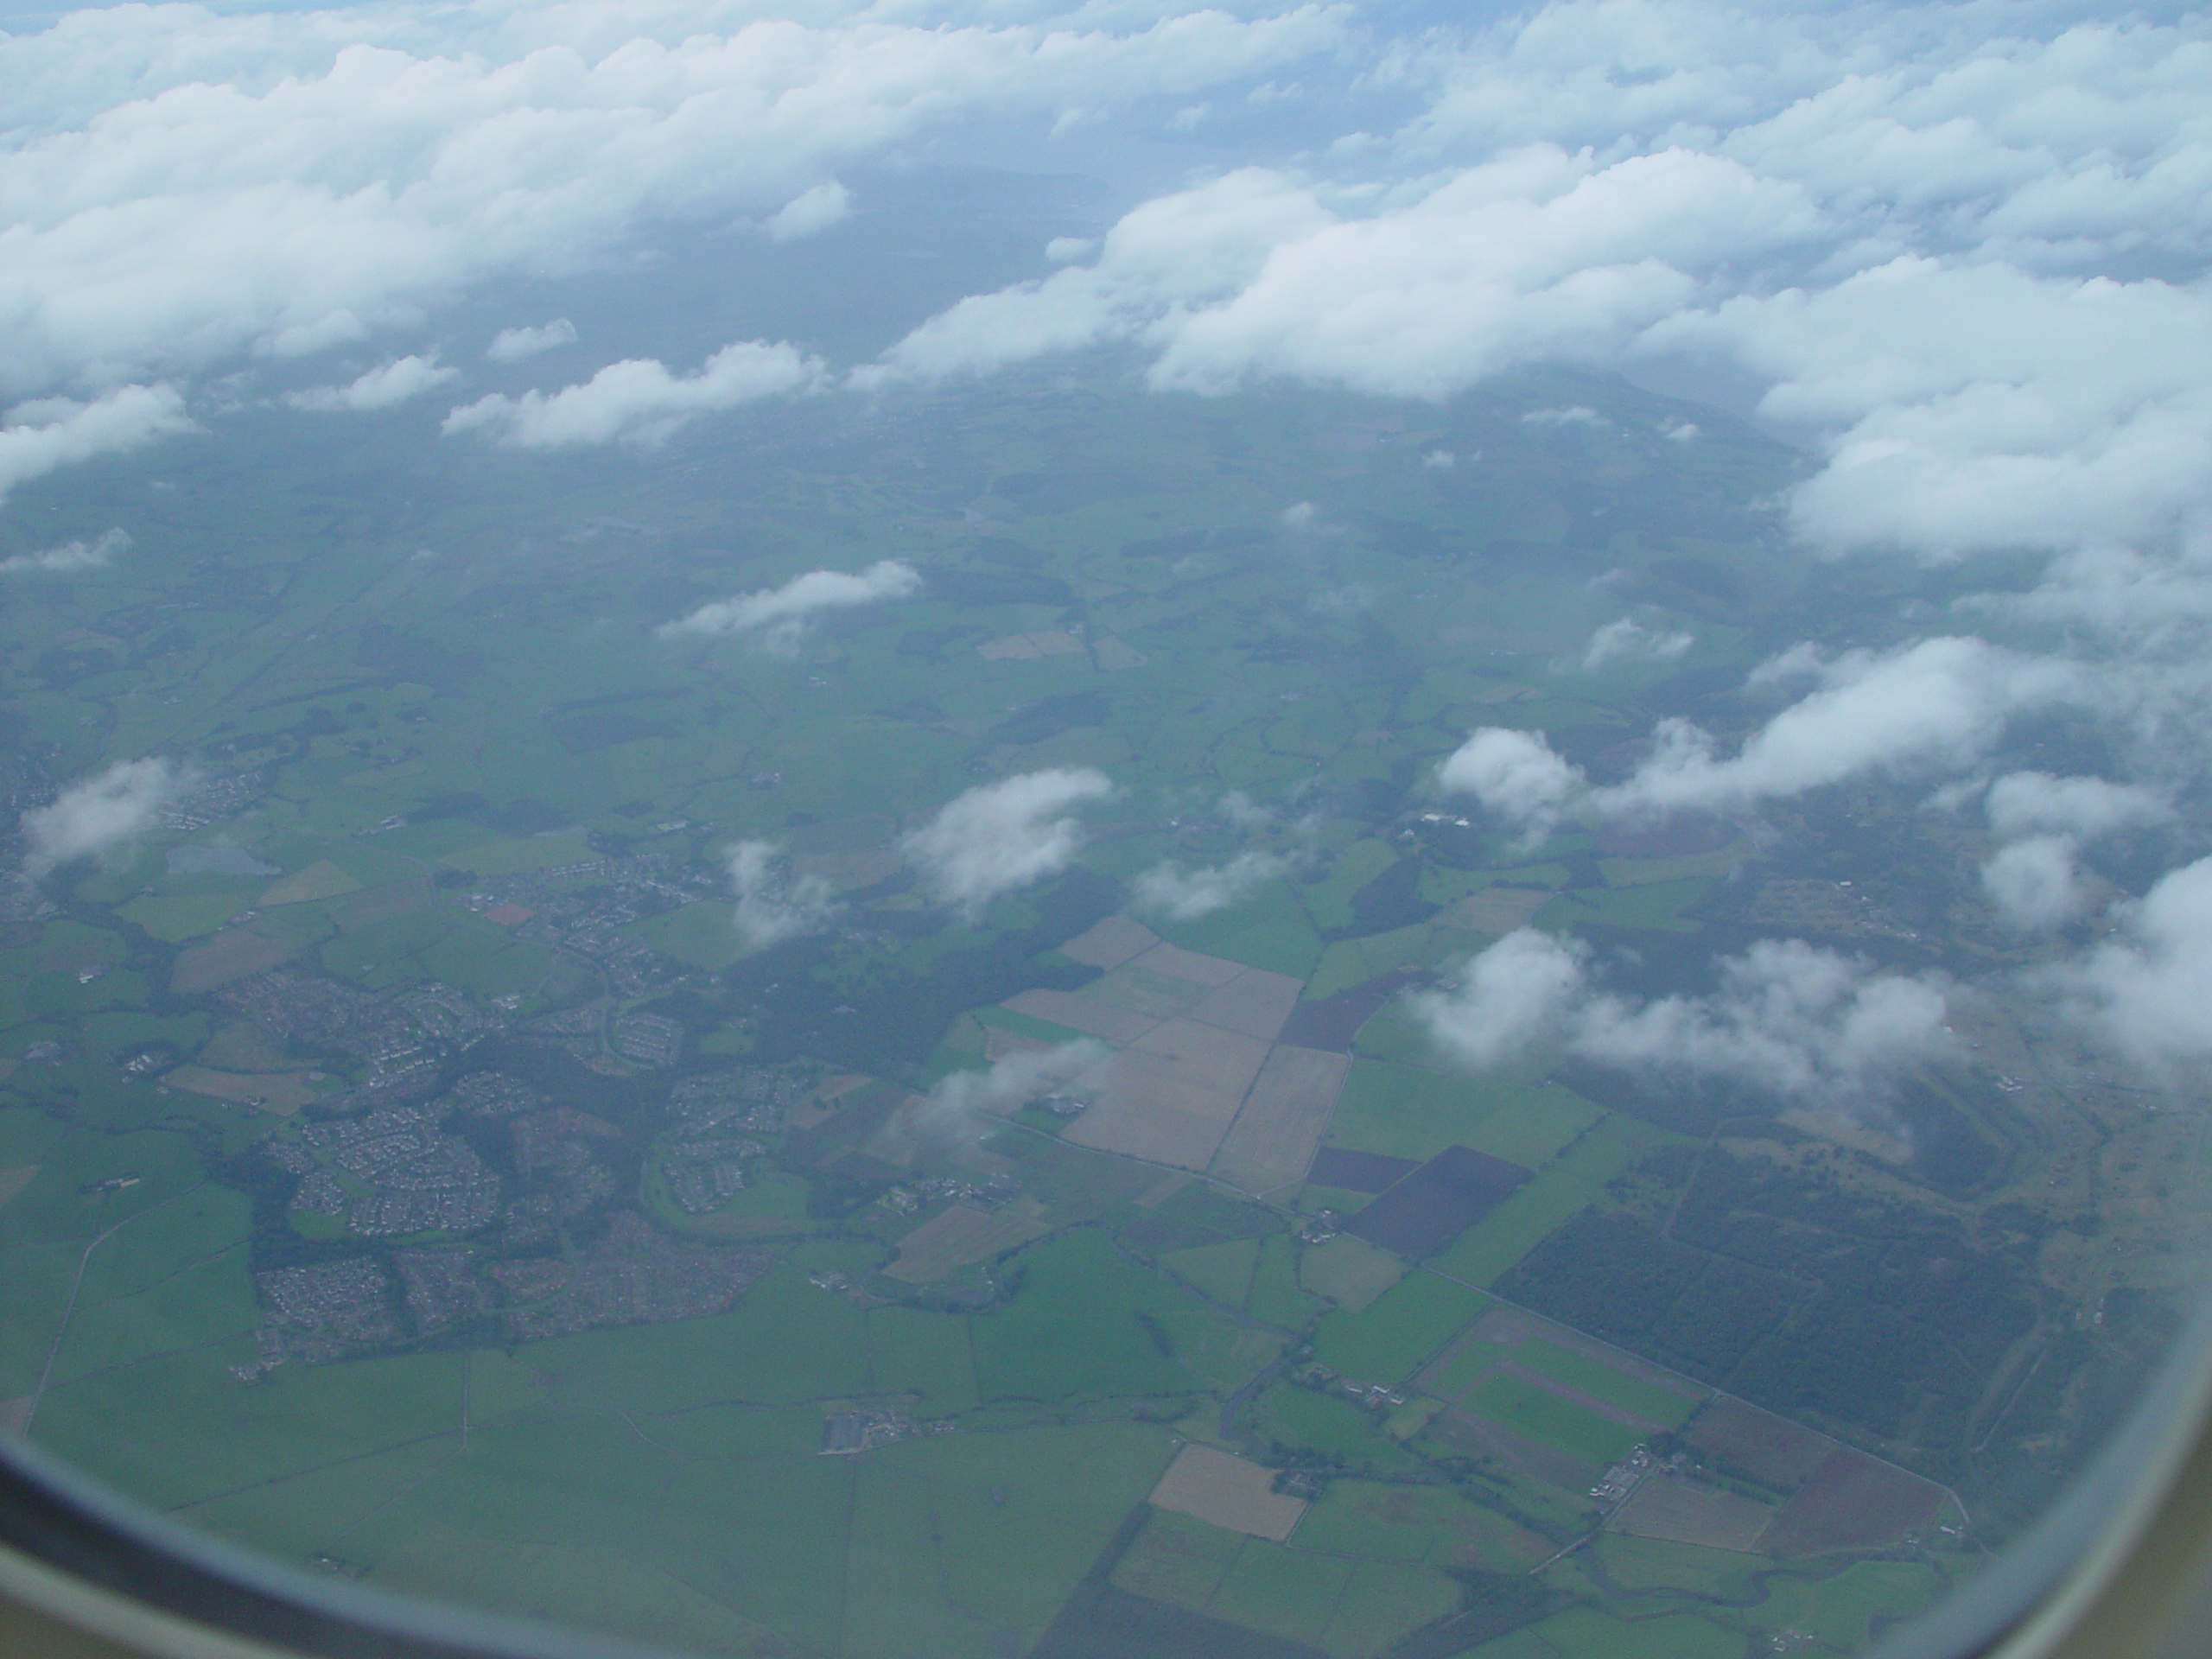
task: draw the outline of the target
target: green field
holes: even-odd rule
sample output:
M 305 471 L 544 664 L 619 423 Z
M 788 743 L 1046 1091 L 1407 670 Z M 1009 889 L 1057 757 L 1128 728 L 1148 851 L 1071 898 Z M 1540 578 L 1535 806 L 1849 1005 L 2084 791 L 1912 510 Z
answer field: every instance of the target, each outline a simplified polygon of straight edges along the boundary
M 1361 1312 L 1335 1311 L 1323 1317 L 1313 1338 L 1313 1357 L 1322 1363 L 1360 1380 L 1395 1382 L 1408 1376 L 1461 1328 L 1491 1305 L 1489 1297 L 1433 1274 L 1416 1270 L 1401 1280 Z
M 1477 1385 L 1463 1402 L 1467 1410 L 1592 1464 L 1607 1465 L 1625 1454 L 1639 1438 L 1634 1430 L 1506 1373 L 1494 1373 Z
M 1703 1395 L 1684 1395 L 1655 1386 L 1598 1361 L 1537 1338 L 1516 1344 L 1510 1356 L 1513 1362 L 1601 1401 L 1669 1428 L 1679 1427 L 1702 1402 Z
M 1521 1187 L 1429 1262 L 1435 1271 L 1478 1285 L 1490 1285 L 1548 1233 L 1602 1196 L 1606 1184 L 1647 1150 L 1680 1139 L 1625 1117 L 1611 1116 L 1596 1124 L 1536 1178 Z

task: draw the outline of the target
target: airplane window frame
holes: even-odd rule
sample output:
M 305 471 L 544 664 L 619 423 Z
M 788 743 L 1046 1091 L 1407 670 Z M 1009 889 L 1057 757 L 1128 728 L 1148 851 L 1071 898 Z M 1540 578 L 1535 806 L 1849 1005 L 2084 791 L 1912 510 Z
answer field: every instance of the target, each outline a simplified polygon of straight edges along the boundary
M 666 1650 L 474 1611 L 317 1576 L 166 1520 L 79 1474 L 18 1436 L 0 1433 L 0 1606 L 26 1607 L 130 1653 L 213 1659 L 680 1659 Z M 1976 1579 L 1870 1649 L 1870 1659 L 2171 1659 L 2207 1649 L 2188 1635 L 2212 1609 L 2212 1299 L 2201 1302 L 2124 1421 L 2062 1497 Z

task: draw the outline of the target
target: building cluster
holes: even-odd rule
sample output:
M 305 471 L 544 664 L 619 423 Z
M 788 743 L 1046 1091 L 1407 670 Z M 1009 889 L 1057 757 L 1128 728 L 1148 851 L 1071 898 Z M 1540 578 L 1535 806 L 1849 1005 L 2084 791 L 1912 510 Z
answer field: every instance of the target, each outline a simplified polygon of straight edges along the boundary
M 357 1116 L 331 1117 L 301 1126 L 296 1135 L 273 1137 L 264 1144 L 269 1157 L 302 1179 L 291 1203 L 297 1209 L 345 1218 L 349 1231 L 365 1236 L 397 1236 L 433 1230 L 466 1233 L 487 1224 L 499 1214 L 500 1185 L 497 1177 L 466 1143 L 435 1127 L 450 1108 L 443 1102 L 388 1105 Z
M 271 1269 L 255 1274 L 266 1321 L 258 1342 L 261 1356 L 257 1367 L 234 1367 L 234 1375 L 251 1369 L 256 1376 L 289 1357 L 315 1363 L 335 1358 L 357 1345 L 387 1344 L 401 1337 L 400 1326 L 391 1305 L 390 1280 L 383 1265 L 373 1256 L 359 1255 L 335 1262 Z
M 1631 1449 L 1628 1455 L 1608 1467 L 1589 1493 L 1590 1497 L 1608 1509 L 1616 1507 L 1625 1500 L 1654 1467 L 1654 1459 L 1648 1447 L 1640 1444 Z
M 537 1339 L 604 1326 L 696 1318 L 725 1311 L 773 1265 L 775 1256 L 766 1249 L 696 1244 L 670 1239 L 627 1211 L 616 1213 L 593 1252 L 569 1262 L 566 1278 L 544 1299 L 508 1309 L 505 1324 L 516 1339 Z
M 515 874 L 484 878 L 462 902 L 531 941 L 586 958 L 600 967 L 616 996 L 644 996 L 669 978 L 672 968 L 666 959 L 620 930 L 645 917 L 721 892 L 718 878 L 705 872 L 687 870 L 667 855 L 646 854 L 624 857 L 599 858 Z M 588 880 L 596 884 L 581 893 L 563 885 Z
M 678 1021 L 665 1015 L 632 1012 L 618 1016 L 610 1022 L 609 1046 L 621 1057 L 657 1069 L 673 1066 L 681 1056 L 683 1032 Z
M 957 1426 L 951 1419 L 918 1421 L 883 1408 L 855 1408 L 827 1414 L 823 1421 L 822 1455 L 853 1455 L 925 1434 L 941 1434 L 953 1433 Z
M 1379 1411 L 1394 1410 L 1407 1404 L 1409 1395 L 1389 1385 L 1347 1377 L 1317 1362 L 1310 1362 L 1296 1368 L 1291 1374 L 1291 1381 L 1318 1392 L 1341 1394 L 1366 1408 Z
M 162 829 L 185 834 L 236 817 L 267 792 L 268 783 L 262 771 L 256 769 L 206 780 L 157 813 Z

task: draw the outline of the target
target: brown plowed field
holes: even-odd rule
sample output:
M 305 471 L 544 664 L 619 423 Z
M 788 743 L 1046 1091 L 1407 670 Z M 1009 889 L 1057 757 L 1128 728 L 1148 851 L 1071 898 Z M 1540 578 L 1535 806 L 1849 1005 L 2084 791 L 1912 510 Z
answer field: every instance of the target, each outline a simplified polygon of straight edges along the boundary
M 1785 1493 L 1806 1481 L 1835 1447 L 1834 1443 L 1781 1417 L 1735 1400 L 1716 1399 L 1686 1427 L 1684 1437 L 1691 1446 L 1754 1480 Z
M 1878 1548 L 1893 1543 L 1905 1533 L 1929 1524 L 1941 1510 L 1945 1493 L 1936 1484 L 1850 1449 L 1839 1449 L 1830 1453 L 1784 1507 L 1764 1541 L 1767 1553 L 1780 1555 L 1805 1555 L 1835 1550 Z

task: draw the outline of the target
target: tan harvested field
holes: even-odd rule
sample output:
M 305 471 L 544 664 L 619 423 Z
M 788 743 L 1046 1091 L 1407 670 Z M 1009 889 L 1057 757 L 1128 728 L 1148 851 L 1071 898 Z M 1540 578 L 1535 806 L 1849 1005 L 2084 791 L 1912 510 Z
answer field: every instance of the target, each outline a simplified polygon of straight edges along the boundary
M 1684 1437 L 1690 1446 L 1760 1483 L 1787 1492 L 1806 1481 L 1835 1447 L 1835 1443 L 1791 1421 L 1738 1401 L 1717 1398 L 1684 1427 Z
M 1162 942 L 1135 959 L 1138 965 L 1149 970 L 1192 981 L 1209 987 L 1224 985 L 1249 971 L 1240 963 L 1190 951 Z
M 41 1166 L 37 1165 L 28 1165 L 0 1169 L 0 1206 L 3 1206 L 35 1177 Z
M 1217 1155 L 1212 1173 L 1249 1192 L 1262 1192 L 1303 1178 L 1330 1121 L 1350 1063 L 1347 1056 L 1278 1044 L 1270 1052 Z
M 976 649 L 980 656 L 989 660 L 1027 660 L 1046 656 L 1079 652 L 1084 649 L 1082 643 L 1072 636 L 1059 631 L 1037 631 L 979 644 Z
M 1154 972 L 1132 963 L 1116 969 L 1083 989 L 1081 995 L 1115 1007 L 1160 1019 L 1187 1012 L 1208 995 L 1205 988 L 1186 980 Z
M 991 1213 L 957 1205 L 925 1223 L 900 1242 L 899 1258 L 884 1270 L 886 1277 L 916 1284 L 931 1283 L 951 1272 L 1043 1235 L 1050 1227 L 1035 1202 L 1023 1199 Z
M 1109 969 L 1120 966 L 1160 943 L 1152 931 L 1128 917 L 1117 915 L 1105 918 L 1059 947 L 1060 953 L 1078 963 Z
M 181 995 L 203 991 L 274 968 L 307 947 L 309 940 L 264 931 L 251 924 L 226 931 L 207 944 L 179 953 L 172 972 L 172 989 Z
M 270 886 L 261 895 L 257 903 L 264 907 L 325 899 L 358 890 L 363 884 L 327 860 L 316 861 Z
M 1777 1513 L 1774 1509 L 1729 1491 L 1706 1488 L 1666 1476 L 1646 1477 L 1606 1523 L 1608 1529 L 1637 1536 L 1751 1554 Z
M 1251 969 L 1212 990 L 1189 1010 L 1189 1018 L 1268 1042 L 1274 1040 L 1302 992 L 1303 982 L 1287 976 Z
M 1300 1256 L 1300 1274 L 1305 1288 L 1332 1299 L 1350 1312 L 1363 1311 L 1408 1271 L 1404 1260 L 1351 1235 L 1340 1234 L 1322 1244 L 1304 1249 Z
M 1768 1554 L 1798 1556 L 1834 1550 L 1879 1548 L 1896 1542 L 1904 1533 L 1929 1525 L 1941 1511 L 1947 1494 L 1934 1484 L 1852 1449 L 1840 1448 L 1830 1452 L 1781 1511 L 1766 1541 Z
M 20 1433 L 29 1427 L 33 1401 L 28 1395 L 0 1402 L 0 1428 Z
M 1469 895 L 1452 905 L 1434 919 L 1444 925 L 1486 933 L 1506 934 L 1525 925 L 1539 908 L 1556 896 L 1553 890 L 1493 887 Z
M 1066 1129 L 1062 1139 L 1076 1144 L 1193 1170 L 1203 1170 L 1212 1158 L 1241 1105 L 1243 1090 L 1211 1087 L 1172 1056 L 1132 1048 L 1118 1055 L 1109 1070 L 1103 1098 Z
M 1152 1492 L 1150 1501 L 1154 1507 L 1190 1516 L 1223 1529 L 1279 1542 L 1287 1540 L 1306 1510 L 1305 1500 L 1272 1491 L 1274 1471 L 1211 1446 L 1192 1444 L 1183 1447 Z
M 1156 1018 L 1119 1008 L 1077 994 L 1036 988 L 1019 994 L 1002 1005 L 1011 1010 L 1118 1043 L 1132 1043 L 1158 1025 Z
M 217 1071 L 188 1064 L 169 1071 L 162 1080 L 170 1087 L 207 1096 L 252 1106 L 275 1116 L 289 1116 L 316 1098 L 316 1092 L 297 1075 L 284 1073 L 240 1074 Z
M 1240 1103 L 1260 1071 L 1268 1049 L 1264 1041 L 1186 1019 L 1171 1019 L 1158 1025 L 1132 1045 L 1130 1052 L 1162 1056 L 1173 1062 L 1179 1077 L 1198 1085 L 1232 1096 L 1235 1103 Z

